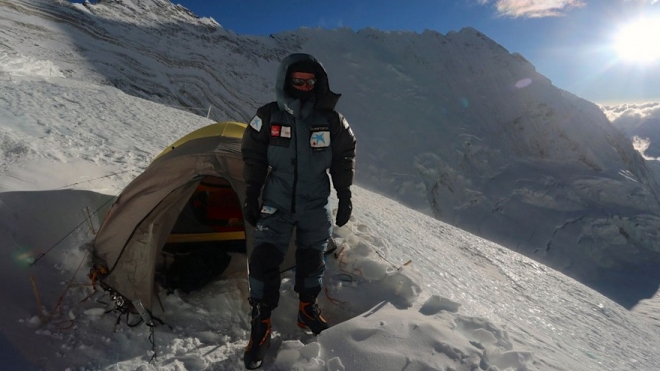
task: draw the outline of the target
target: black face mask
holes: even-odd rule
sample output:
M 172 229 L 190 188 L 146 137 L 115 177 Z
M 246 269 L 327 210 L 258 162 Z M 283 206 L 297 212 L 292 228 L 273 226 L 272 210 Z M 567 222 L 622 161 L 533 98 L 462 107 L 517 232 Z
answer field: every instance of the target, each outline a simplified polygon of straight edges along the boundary
M 303 102 L 304 102 L 310 99 L 315 96 L 316 89 L 314 89 L 310 91 L 304 91 L 297 89 L 293 87 L 289 84 L 287 84 L 286 93 L 290 96 Z

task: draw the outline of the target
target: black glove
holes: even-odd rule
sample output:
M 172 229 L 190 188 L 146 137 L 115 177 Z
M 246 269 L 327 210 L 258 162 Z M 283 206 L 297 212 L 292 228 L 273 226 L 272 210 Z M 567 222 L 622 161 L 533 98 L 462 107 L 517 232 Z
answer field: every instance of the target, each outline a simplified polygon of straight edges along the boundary
M 245 202 L 243 208 L 243 212 L 245 220 L 252 226 L 255 227 L 260 217 L 260 206 L 259 202 L 260 188 L 262 187 L 252 184 L 248 184 L 246 188 L 246 195 Z
M 340 227 L 344 225 L 348 222 L 352 212 L 351 192 L 349 189 L 337 190 L 338 202 L 338 209 L 336 219 L 336 225 Z

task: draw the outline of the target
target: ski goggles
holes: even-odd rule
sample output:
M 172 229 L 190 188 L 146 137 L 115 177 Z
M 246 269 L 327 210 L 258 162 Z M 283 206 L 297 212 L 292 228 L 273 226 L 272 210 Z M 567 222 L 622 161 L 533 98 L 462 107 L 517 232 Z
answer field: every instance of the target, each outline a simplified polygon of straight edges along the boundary
M 317 81 L 316 78 L 302 79 L 304 78 L 292 78 L 291 81 L 292 85 L 299 87 L 305 86 L 306 85 L 309 87 L 314 87 Z

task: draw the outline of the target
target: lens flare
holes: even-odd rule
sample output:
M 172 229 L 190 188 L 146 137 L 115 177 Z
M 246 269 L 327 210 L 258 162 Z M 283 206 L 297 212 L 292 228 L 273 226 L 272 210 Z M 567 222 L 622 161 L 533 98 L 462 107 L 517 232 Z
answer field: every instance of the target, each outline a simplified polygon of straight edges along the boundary
M 467 98 L 463 97 L 461 98 L 460 99 L 460 105 L 465 109 L 467 109 L 469 106 L 469 102 Z
M 524 78 L 516 82 L 515 87 L 519 89 L 524 88 L 532 84 L 532 79 L 530 78 Z
M 12 253 L 12 259 L 17 266 L 21 267 L 28 267 L 34 263 L 35 259 L 33 251 L 27 247 L 20 247 Z

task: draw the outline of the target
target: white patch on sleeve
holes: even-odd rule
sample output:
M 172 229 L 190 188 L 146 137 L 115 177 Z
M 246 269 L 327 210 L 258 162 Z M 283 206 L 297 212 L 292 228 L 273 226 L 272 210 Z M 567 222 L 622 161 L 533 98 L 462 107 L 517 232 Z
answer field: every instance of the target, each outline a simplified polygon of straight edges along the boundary
M 277 210 L 277 209 L 271 206 L 263 206 L 261 210 L 261 213 L 272 215 L 273 214 L 278 211 Z
M 316 131 L 311 133 L 310 142 L 311 147 L 314 148 L 322 148 L 329 147 L 330 145 L 330 132 L 328 131 Z
M 249 125 L 251 127 L 259 133 L 262 127 L 262 121 L 260 117 L 255 115 L 253 119 L 251 121 Z

